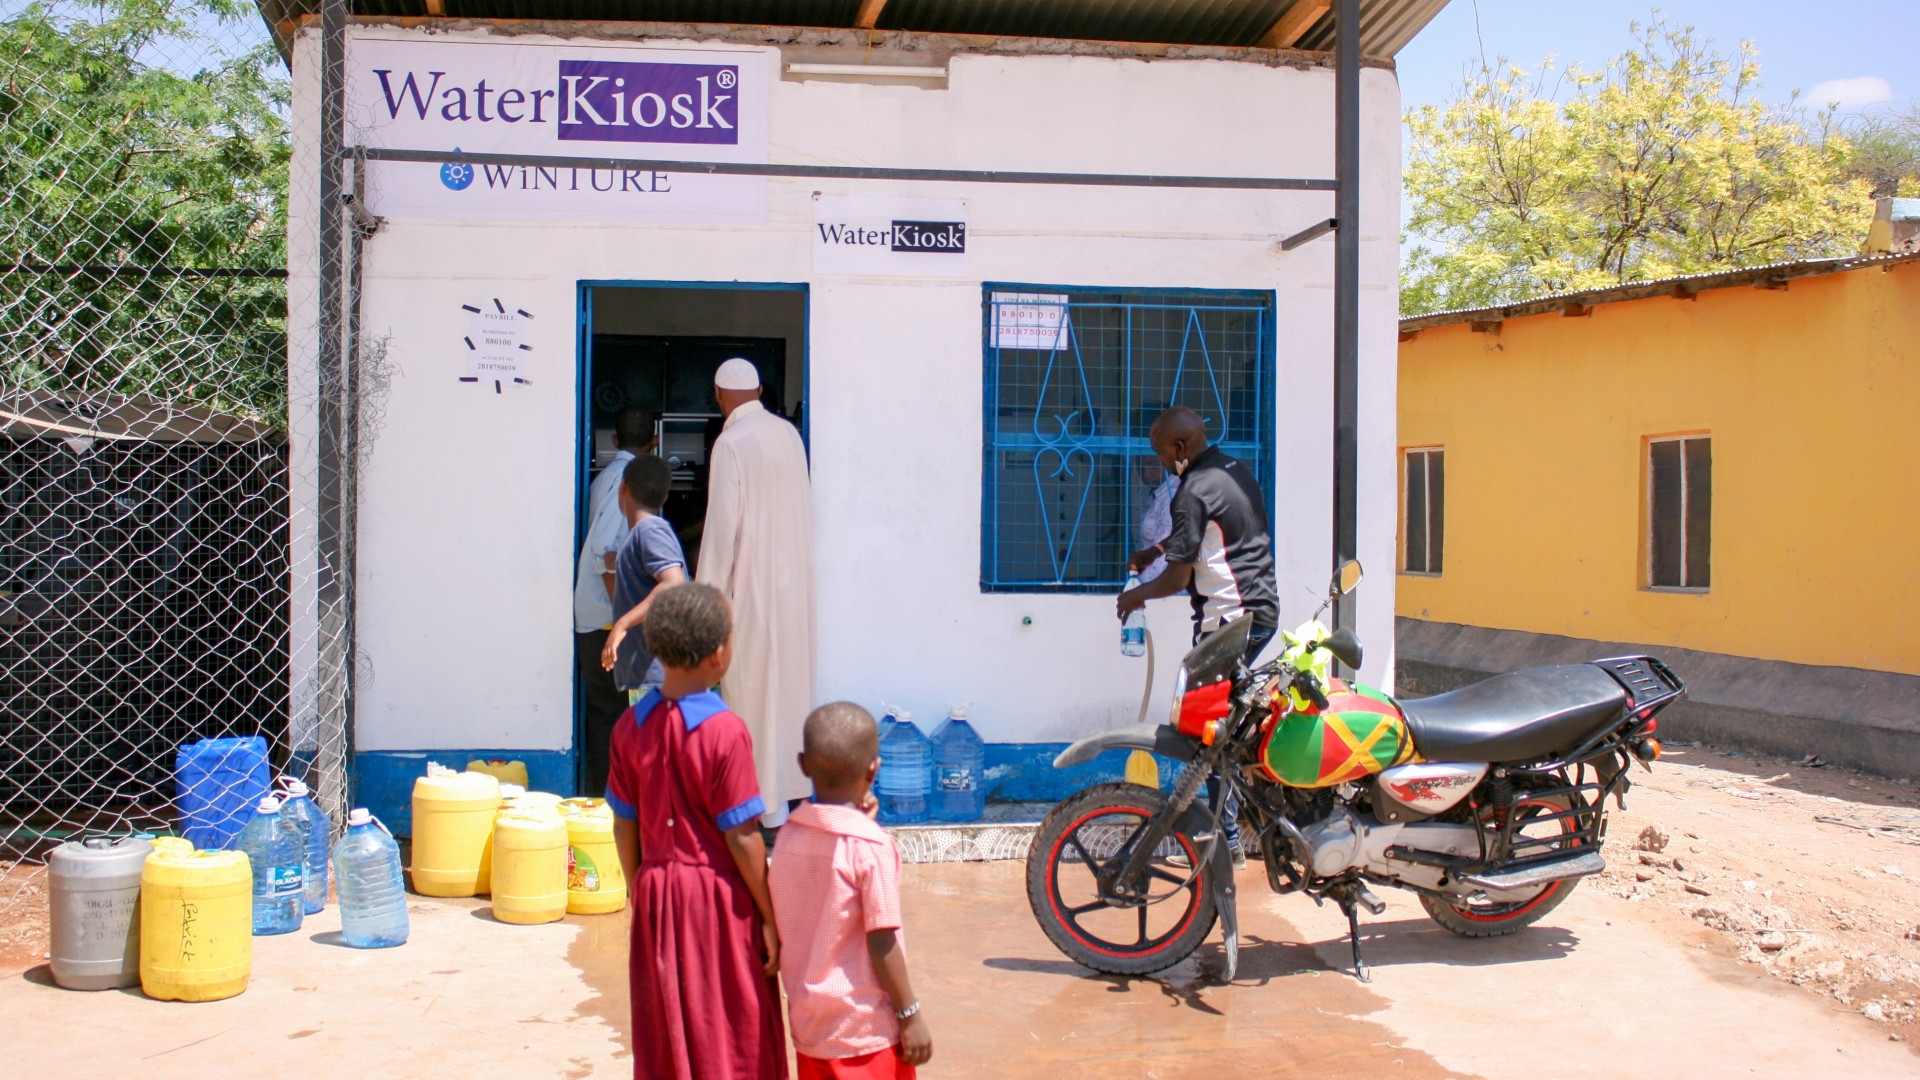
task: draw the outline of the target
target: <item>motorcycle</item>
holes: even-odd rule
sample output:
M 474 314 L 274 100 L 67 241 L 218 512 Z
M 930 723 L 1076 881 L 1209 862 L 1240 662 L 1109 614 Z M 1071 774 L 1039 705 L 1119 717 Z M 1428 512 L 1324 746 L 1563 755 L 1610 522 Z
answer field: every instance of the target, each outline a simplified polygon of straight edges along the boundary
M 1332 661 L 1360 669 L 1363 647 L 1350 628 L 1329 631 L 1318 620 L 1328 604 L 1357 587 L 1363 575 L 1358 561 L 1336 571 L 1320 609 L 1299 629 L 1281 634 L 1285 647 L 1277 660 L 1250 670 L 1243 661 L 1252 621 L 1242 618 L 1207 635 L 1181 660 L 1169 721 L 1115 728 L 1074 743 L 1053 761 L 1058 769 L 1082 764 L 1110 750 L 1143 750 L 1184 764 L 1170 792 L 1127 781 L 1090 786 L 1056 805 L 1037 831 L 1026 865 L 1029 903 L 1044 932 L 1067 957 L 1098 971 L 1129 976 L 1164 970 L 1195 952 L 1219 922 L 1225 942 L 1225 980 L 1232 981 L 1238 962 L 1236 887 L 1220 821 L 1228 789 L 1238 794 L 1244 832 L 1256 837 L 1271 890 L 1336 903 L 1347 917 L 1356 977 L 1369 981 L 1359 935 L 1359 911 L 1384 912 L 1372 885 L 1410 890 L 1437 924 L 1467 938 L 1514 934 L 1549 913 L 1586 877 L 1602 871 L 1608 797 L 1623 807 L 1634 761 L 1647 768 L 1660 757 L 1656 714 L 1686 693 L 1682 680 L 1654 656 L 1629 656 L 1510 672 L 1434 697 L 1403 701 L 1334 675 Z M 1224 780 L 1215 798 L 1197 798 L 1206 779 L 1217 771 Z

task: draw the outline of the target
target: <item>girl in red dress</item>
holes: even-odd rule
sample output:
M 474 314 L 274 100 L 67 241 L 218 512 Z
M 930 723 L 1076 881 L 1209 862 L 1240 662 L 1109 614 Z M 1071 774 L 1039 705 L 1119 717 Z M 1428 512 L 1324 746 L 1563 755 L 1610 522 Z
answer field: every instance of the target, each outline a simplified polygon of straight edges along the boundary
M 612 735 L 607 799 L 615 814 L 615 840 L 630 889 L 632 922 L 629 960 L 635 1078 L 705 1080 L 783 1080 L 787 1076 L 785 1038 L 776 984 L 779 944 L 768 893 L 766 852 L 758 828 L 765 806 L 758 789 L 751 740 L 745 725 L 713 690 L 730 663 L 731 616 L 723 596 L 711 587 L 686 582 L 657 591 L 643 628 L 648 648 L 664 665 L 665 682 L 622 715 Z

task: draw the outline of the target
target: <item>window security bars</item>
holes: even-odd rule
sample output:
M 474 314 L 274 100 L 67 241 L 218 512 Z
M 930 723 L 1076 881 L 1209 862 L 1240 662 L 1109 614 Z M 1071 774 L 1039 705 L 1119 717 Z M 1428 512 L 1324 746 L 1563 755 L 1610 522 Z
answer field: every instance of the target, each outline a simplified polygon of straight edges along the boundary
M 1710 587 L 1711 517 L 1712 488 L 1710 439 L 1707 435 L 1648 440 L 1649 541 L 1648 546 L 1649 587 L 1705 590 Z
M 1192 407 L 1207 419 L 1211 441 L 1253 468 L 1271 502 L 1275 404 L 1274 309 L 1271 293 L 1185 290 L 1105 290 L 990 284 L 984 289 L 985 415 L 983 446 L 982 589 L 1009 592 L 1105 592 L 1124 585 L 1126 557 L 1148 541 L 1140 534 L 1142 517 L 1164 475 L 1148 441 L 1149 427 L 1161 411 L 1175 404 Z
M 1444 543 L 1444 451 L 1440 448 L 1405 450 L 1403 482 L 1404 572 L 1437 575 L 1442 572 Z

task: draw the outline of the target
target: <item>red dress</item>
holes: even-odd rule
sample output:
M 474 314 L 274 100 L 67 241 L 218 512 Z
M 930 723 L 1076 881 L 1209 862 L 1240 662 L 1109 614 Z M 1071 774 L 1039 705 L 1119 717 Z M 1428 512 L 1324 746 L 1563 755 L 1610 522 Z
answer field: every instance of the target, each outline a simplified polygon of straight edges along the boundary
M 674 701 L 654 690 L 622 716 L 612 735 L 607 798 L 616 815 L 637 821 L 642 860 L 628 891 L 633 914 L 630 956 L 633 1054 L 637 1079 L 765 1080 L 787 1077 L 784 1030 L 775 978 L 764 974 L 762 919 L 725 843 L 723 832 L 765 813 L 756 778 L 751 739 L 743 722 L 711 691 Z

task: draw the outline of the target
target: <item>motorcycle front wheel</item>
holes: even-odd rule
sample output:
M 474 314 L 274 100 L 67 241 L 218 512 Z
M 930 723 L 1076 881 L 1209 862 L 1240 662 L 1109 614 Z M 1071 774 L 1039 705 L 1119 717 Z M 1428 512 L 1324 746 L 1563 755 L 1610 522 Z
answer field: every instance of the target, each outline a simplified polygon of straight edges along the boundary
M 1055 807 L 1038 829 L 1027 863 L 1028 895 L 1035 917 L 1050 940 L 1072 960 L 1098 971 L 1126 976 L 1165 970 L 1193 953 L 1210 933 L 1217 918 L 1211 868 L 1201 861 L 1203 846 L 1176 830 L 1160 843 L 1147 867 L 1144 901 L 1119 903 L 1101 894 L 1098 875 L 1126 860 L 1142 827 L 1166 806 L 1166 797 L 1155 789 L 1127 783 L 1107 783 L 1085 789 Z M 1199 872 L 1171 864 L 1167 857 L 1180 853 Z

